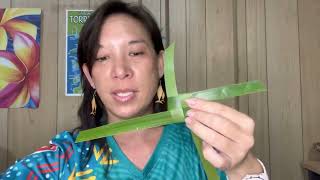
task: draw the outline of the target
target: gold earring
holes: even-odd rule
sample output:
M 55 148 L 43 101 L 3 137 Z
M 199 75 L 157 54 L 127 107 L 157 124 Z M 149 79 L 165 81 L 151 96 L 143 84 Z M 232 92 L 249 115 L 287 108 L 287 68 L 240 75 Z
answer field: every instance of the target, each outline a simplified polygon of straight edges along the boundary
M 161 82 L 160 80 L 159 86 L 157 92 L 157 94 L 158 100 L 154 102 L 157 103 L 163 104 L 165 101 L 164 102 L 165 96 L 165 94 L 162 87 Z
M 91 103 L 91 111 L 90 115 L 91 115 L 95 116 L 96 114 L 96 107 L 97 107 L 95 98 L 96 94 L 96 89 L 93 94 L 93 97 Z

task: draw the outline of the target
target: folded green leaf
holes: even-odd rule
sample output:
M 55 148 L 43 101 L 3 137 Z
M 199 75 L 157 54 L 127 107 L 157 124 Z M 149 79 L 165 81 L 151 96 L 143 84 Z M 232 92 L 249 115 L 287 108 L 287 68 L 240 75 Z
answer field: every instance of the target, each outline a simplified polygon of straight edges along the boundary
M 139 117 L 132 118 L 127 120 L 123 120 L 118 122 L 112 123 L 92 129 L 81 131 L 78 136 L 76 142 L 87 141 L 103 137 L 115 135 L 121 133 L 149 128 L 180 122 L 184 122 L 184 114 L 181 108 L 173 109 L 164 112 L 151 114 Z M 194 97 L 211 101 L 224 99 L 262 91 L 265 91 L 265 87 L 258 81 L 252 81 L 250 82 L 242 83 L 221 87 L 190 93 L 180 95 L 171 98 L 171 102 L 178 104 L 182 104 L 183 110 L 187 112 L 188 108 L 184 101 L 189 98 Z
M 178 91 L 177 91 L 175 75 L 174 66 L 174 52 L 175 44 L 173 43 L 165 50 L 164 55 L 165 62 L 164 65 L 164 75 L 166 87 L 166 94 L 168 98 L 177 96 L 178 95 Z
M 102 126 L 99 127 L 81 131 L 80 132 L 76 140 L 76 142 L 80 142 L 87 141 L 100 138 L 114 135 L 122 133 L 131 131 L 135 131 L 148 128 L 157 127 L 165 125 L 174 123 L 183 122 L 184 118 L 183 114 L 180 109 L 174 109 L 176 110 L 172 110 L 143 116 L 129 119 L 120 121 L 118 122 L 112 123 Z
M 201 91 L 190 93 L 182 94 L 178 96 L 178 99 L 180 99 L 183 108 L 187 107 L 185 100 L 189 98 L 197 98 L 212 101 L 227 99 L 239 96 L 241 96 L 254 93 L 266 91 L 266 89 L 264 85 L 259 81 L 250 81 L 248 82 L 240 83 L 236 84 L 233 84 L 221 87 L 209 89 Z

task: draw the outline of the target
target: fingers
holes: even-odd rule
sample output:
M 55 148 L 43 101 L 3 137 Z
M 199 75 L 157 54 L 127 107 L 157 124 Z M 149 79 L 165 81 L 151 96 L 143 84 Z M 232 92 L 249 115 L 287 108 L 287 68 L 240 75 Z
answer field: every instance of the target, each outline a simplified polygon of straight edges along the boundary
M 243 140 L 238 143 L 229 138 L 214 130 L 195 119 L 191 117 L 187 117 L 186 120 L 186 125 L 201 139 L 208 144 L 213 148 L 214 148 L 224 155 L 225 160 L 226 162 L 229 156 L 229 160 L 231 163 L 230 167 L 234 167 L 237 164 L 242 161 L 242 160 L 246 155 L 248 151 L 252 148 L 253 144 L 253 138 L 252 136 L 248 136 L 247 140 Z M 210 150 L 207 150 L 203 153 L 207 153 L 209 154 L 205 156 L 207 157 L 211 157 L 210 152 L 212 153 L 217 153 Z M 224 167 L 225 166 L 225 162 L 216 162 L 218 163 L 222 163 Z M 213 154 L 212 156 L 216 156 L 217 155 Z
M 190 117 L 198 121 L 211 129 L 216 131 L 222 135 L 234 141 L 239 142 L 240 142 L 245 139 L 247 135 L 245 131 L 241 129 L 241 127 L 237 124 L 228 119 L 217 114 L 212 114 L 210 113 L 197 110 L 189 110 L 187 113 L 188 117 Z
M 219 115 L 228 119 L 239 125 L 241 128 L 250 133 L 253 133 L 254 129 L 254 122 L 251 118 L 244 114 L 232 108 L 219 103 L 194 98 L 186 100 L 186 101 L 189 107 L 192 109 L 198 110 L 210 113 Z
M 215 166 L 222 169 L 230 169 L 242 162 L 254 144 L 254 122 L 250 117 L 227 106 L 217 103 L 193 98 L 186 101 L 188 105 L 191 109 L 187 112 L 186 124 L 191 130 L 194 133 L 204 142 L 203 147 L 203 154 L 208 161 Z
M 228 157 L 225 155 L 221 153 L 220 153 L 215 149 L 207 143 L 204 141 L 203 140 L 202 146 L 204 158 L 212 164 L 213 166 L 222 170 L 226 170 L 231 168 L 231 164 L 232 164 L 230 157 Z
M 193 118 L 188 117 L 186 120 L 186 125 L 201 139 L 206 142 L 219 151 L 224 153 L 228 155 L 228 154 L 232 154 L 232 151 L 237 148 L 236 147 L 235 142 L 234 142 L 215 131 L 202 124 L 197 121 L 192 119 Z

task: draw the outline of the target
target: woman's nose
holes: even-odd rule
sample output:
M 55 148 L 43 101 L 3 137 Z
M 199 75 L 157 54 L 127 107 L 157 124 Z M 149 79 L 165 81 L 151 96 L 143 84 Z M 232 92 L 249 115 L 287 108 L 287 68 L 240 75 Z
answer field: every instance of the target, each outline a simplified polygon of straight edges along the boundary
M 113 78 L 121 79 L 130 78 L 132 77 L 133 72 L 131 67 L 129 63 L 126 58 L 127 57 L 121 57 L 123 58 L 119 58 L 114 61 L 113 66 L 112 74 Z

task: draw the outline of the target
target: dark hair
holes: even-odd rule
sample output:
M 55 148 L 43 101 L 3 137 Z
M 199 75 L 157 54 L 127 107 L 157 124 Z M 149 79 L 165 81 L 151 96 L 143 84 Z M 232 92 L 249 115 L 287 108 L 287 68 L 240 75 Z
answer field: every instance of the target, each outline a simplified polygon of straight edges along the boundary
M 104 123 L 108 123 L 107 116 L 104 105 L 98 95 L 96 96 L 97 108 L 95 116 L 90 115 L 91 111 L 91 101 L 93 97 L 94 91 L 87 79 L 82 70 L 82 66 L 86 64 L 91 74 L 93 64 L 96 60 L 96 57 L 99 46 L 98 44 L 101 30 L 103 24 L 107 18 L 115 14 L 126 14 L 138 20 L 144 27 L 148 33 L 152 42 L 155 52 L 159 55 L 160 51 L 164 49 L 160 30 L 156 22 L 149 11 L 143 6 L 138 4 L 126 3 L 119 1 L 109 0 L 98 7 L 87 20 L 80 33 L 78 44 L 78 61 L 81 72 L 81 80 L 83 92 L 83 99 L 78 112 L 81 122 L 80 130 L 83 130 L 93 128 L 100 126 Z M 93 141 L 92 144 L 98 143 L 100 147 L 107 145 L 104 137 Z M 158 105 L 154 105 L 154 112 L 158 112 L 166 110 L 166 105 Z M 165 87 L 164 81 L 164 77 L 161 78 L 162 87 Z

